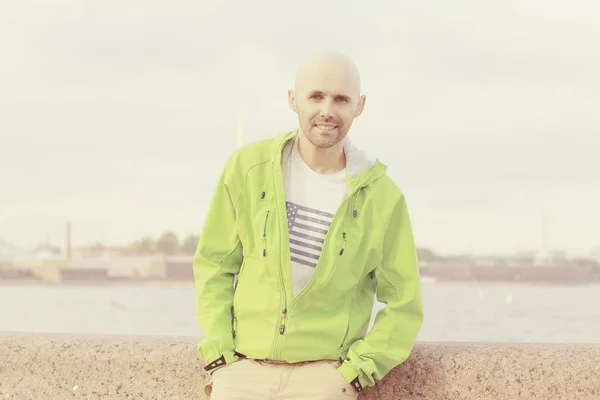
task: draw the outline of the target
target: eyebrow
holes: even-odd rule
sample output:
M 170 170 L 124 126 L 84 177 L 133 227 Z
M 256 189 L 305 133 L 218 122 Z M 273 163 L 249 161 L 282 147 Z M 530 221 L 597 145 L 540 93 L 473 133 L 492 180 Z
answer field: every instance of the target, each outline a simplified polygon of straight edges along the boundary
M 318 94 L 321 95 L 325 95 L 325 92 L 324 92 L 320 90 L 313 90 L 308 93 L 308 97 Z M 333 95 L 335 96 L 333 97 L 341 97 L 345 99 L 350 100 L 351 98 L 350 96 L 342 93 L 337 93 Z

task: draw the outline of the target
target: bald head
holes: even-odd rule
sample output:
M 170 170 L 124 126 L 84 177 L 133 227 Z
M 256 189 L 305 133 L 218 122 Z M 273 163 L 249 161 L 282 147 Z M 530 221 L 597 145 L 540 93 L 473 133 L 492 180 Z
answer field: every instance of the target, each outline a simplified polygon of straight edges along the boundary
M 358 70 L 354 63 L 347 57 L 335 52 L 326 52 L 315 55 L 300 67 L 296 75 L 295 89 L 288 92 L 288 98 L 290 107 L 298 116 L 301 134 L 316 148 L 330 148 L 337 145 L 341 146 L 343 140 L 351 127 L 353 120 L 362 113 L 365 103 L 365 96 L 361 95 L 361 82 Z
M 310 85 L 325 79 L 335 78 L 348 94 L 356 97 L 360 96 L 361 84 L 360 75 L 357 67 L 348 57 L 340 53 L 330 51 L 316 54 L 304 63 L 297 71 L 295 81 L 295 91 L 301 93 L 307 90 L 311 90 Z

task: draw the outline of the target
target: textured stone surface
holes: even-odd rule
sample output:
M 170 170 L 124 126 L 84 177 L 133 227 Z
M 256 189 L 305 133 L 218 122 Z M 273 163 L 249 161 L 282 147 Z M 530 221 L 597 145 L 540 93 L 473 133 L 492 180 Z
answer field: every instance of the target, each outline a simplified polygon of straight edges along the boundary
M 196 355 L 196 339 L 185 338 L 25 334 L 21 333 L 0 333 L 0 399 L 190 399 L 203 399 L 203 386 L 207 378 L 202 369 L 202 363 Z M 444 399 L 541 399 L 600 400 L 600 345 L 518 344 L 419 343 L 410 359 L 393 371 L 375 387 L 366 389 L 359 398 L 366 399 L 440 400 Z
M 581 345 L 576 344 L 505 344 L 471 343 L 422 343 L 417 346 L 412 356 L 408 361 L 391 372 L 379 385 L 365 393 L 364 399 L 425 399 L 429 400 L 462 399 L 478 400 L 483 399 L 508 400 L 517 399 L 559 399 L 572 400 L 583 399 L 587 400 L 600 399 L 600 344 Z

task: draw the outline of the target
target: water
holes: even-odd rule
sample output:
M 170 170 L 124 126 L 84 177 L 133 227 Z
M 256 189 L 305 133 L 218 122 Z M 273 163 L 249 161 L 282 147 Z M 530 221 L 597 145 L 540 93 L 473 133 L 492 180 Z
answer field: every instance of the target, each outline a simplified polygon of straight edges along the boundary
M 423 288 L 426 317 L 419 337 L 420 341 L 530 342 L 600 343 L 600 286 L 564 286 L 560 287 L 501 284 L 443 283 L 424 283 Z M 84 286 L 0 285 L 0 331 L 150 335 L 189 336 L 202 337 L 195 319 L 194 290 L 191 284 L 176 286 L 146 286 L 138 285 L 116 286 Z

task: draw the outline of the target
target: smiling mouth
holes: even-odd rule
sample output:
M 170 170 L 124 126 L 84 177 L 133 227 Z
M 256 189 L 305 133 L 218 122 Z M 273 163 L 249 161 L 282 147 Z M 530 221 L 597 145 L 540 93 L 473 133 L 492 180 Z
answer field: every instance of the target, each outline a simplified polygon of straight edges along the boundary
M 325 125 L 317 124 L 316 127 L 320 129 L 325 131 L 330 130 L 332 130 L 338 127 L 334 125 Z

